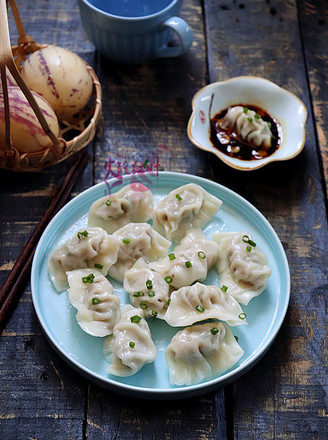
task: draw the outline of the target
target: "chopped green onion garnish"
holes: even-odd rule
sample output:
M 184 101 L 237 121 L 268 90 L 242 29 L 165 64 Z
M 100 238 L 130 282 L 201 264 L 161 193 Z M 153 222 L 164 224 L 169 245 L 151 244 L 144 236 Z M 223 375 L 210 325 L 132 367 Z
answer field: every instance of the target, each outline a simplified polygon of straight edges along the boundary
M 136 315 L 135 315 L 130 318 L 130 319 L 132 323 L 138 323 L 140 322 L 142 318 L 140 316 Z
M 93 297 L 95 298 L 92 298 L 92 303 L 93 305 L 97 305 L 99 303 L 99 299 L 97 297 Z
M 242 320 L 246 319 L 246 315 L 247 316 L 245 313 L 241 313 L 238 315 L 239 319 L 243 319 Z
M 140 303 L 140 307 L 142 310 L 146 310 L 148 307 L 147 303 L 143 302 Z
M 252 240 L 248 237 L 250 236 L 245 235 L 242 237 L 242 241 L 246 243 L 247 243 L 253 247 L 256 247 L 256 243 Z
M 95 263 L 94 267 L 101 270 L 103 269 L 103 265 L 96 263 Z
M 227 286 L 223 285 L 221 288 L 221 289 L 223 292 L 227 292 L 228 288 Z
M 197 311 L 201 313 L 203 313 L 205 310 L 205 308 L 199 305 L 198 305 L 195 307 L 196 311 Z
M 127 244 L 126 245 L 130 243 L 130 239 L 128 238 L 123 238 L 122 240 L 123 244 Z
M 87 275 L 89 276 L 83 277 L 82 278 L 82 282 L 85 283 L 92 284 L 94 282 L 94 278 L 95 278 L 94 274 L 90 273 L 92 274 Z
M 185 265 L 187 268 L 191 268 L 192 267 L 192 263 L 190 261 L 186 261 L 185 264 Z
M 82 232 L 78 232 L 77 237 L 80 239 L 84 237 L 88 237 L 88 235 L 89 235 L 87 231 L 86 230 Z
M 110 202 L 112 201 L 108 199 L 106 202 L 106 205 L 109 206 L 110 206 L 112 202 Z
M 148 159 L 146 159 L 143 164 L 143 168 L 146 168 L 148 164 L 149 160 L 148 162 Z
M 132 348 L 136 347 L 135 346 L 135 344 L 132 340 L 130 343 L 129 341 L 129 346 Z
M 235 335 L 234 337 L 237 343 L 239 341 L 239 337 Z
M 148 290 L 151 290 L 153 287 L 152 282 L 149 278 L 146 282 L 146 286 Z
M 175 258 L 175 254 L 174 253 L 170 253 L 169 255 L 168 253 L 168 257 L 170 261 L 174 260 Z
M 253 121 L 254 120 L 250 117 L 248 117 L 247 119 L 251 124 Z
M 215 335 L 219 333 L 219 329 L 216 327 L 214 327 L 210 330 L 213 335 Z
M 199 258 L 204 259 L 206 258 L 206 256 L 204 252 L 203 251 L 199 251 L 198 254 Z
M 157 317 L 158 313 L 156 310 L 152 310 L 152 313 L 153 317 Z
M 257 113 L 256 112 L 254 118 L 258 120 L 259 118 L 260 120 L 260 115 Z
M 248 108 L 246 107 L 243 108 L 243 113 L 246 114 L 248 113 Z
M 178 201 L 181 201 L 182 199 L 180 195 L 181 194 L 176 194 L 176 197 Z
M 251 252 L 252 248 L 251 246 L 247 246 L 246 248 L 246 252 Z
M 172 283 L 173 279 L 171 276 L 167 276 L 164 278 L 165 280 L 168 284 Z
M 155 296 L 155 292 L 152 290 L 148 292 L 149 297 L 154 297 Z
M 144 293 L 141 291 L 137 291 L 133 293 L 133 297 L 137 297 L 144 296 Z
M 169 306 L 171 302 L 171 299 L 168 299 L 166 305 Z

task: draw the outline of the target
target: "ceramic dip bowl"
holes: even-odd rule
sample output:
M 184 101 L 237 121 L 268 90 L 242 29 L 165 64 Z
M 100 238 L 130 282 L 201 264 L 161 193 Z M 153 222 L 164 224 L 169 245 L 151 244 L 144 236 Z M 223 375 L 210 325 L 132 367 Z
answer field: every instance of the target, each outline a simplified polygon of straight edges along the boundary
M 273 83 L 263 78 L 247 76 L 233 78 L 225 81 L 213 83 L 200 89 L 195 95 L 192 101 L 192 114 L 189 120 L 187 130 L 190 141 L 199 148 L 212 153 L 228 165 L 238 170 L 249 171 L 260 168 L 271 162 L 292 159 L 302 151 L 305 141 L 305 124 L 307 116 L 307 110 L 302 101 L 293 94 Z M 279 132 L 277 148 L 271 153 L 265 157 L 245 159 L 221 150 L 215 146 L 211 140 L 211 120 L 228 108 L 238 105 L 242 107 L 245 113 L 243 117 L 255 122 L 261 118 L 257 113 L 248 113 L 248 107 L 261 109 L 276 122 Z M 255 114 L 255 118 L 248 117 Z

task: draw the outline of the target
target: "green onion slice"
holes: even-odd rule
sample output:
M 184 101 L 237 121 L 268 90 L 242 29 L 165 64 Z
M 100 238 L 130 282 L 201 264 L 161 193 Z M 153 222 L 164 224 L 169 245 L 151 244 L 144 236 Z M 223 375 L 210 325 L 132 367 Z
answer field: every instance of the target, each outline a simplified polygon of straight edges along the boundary
M 223 292 L 227 292 L 228 288 L 227 286 L 223 285 L 221 288 L 221 289 Z
M 99 299 L 97 297 L 93 297 L 95 298 L 92 298 L 92 304 L 95 305 L 99 304 Z
M 256 243 L 252 240 L 250 238 L 248 235 L 244 235 L 242 238 L 242 241 L 246 243 L 247 243 L 253 247 L 256 247 Z
M 129 346 L 132 348 L 136 347 L 135 346 L 135 342 L 131 341 L 130 343 L 129 341 Z
M 219 329 L 216 327 L 214 327 L 210 330 L 213 335 L 215 335 L 219 333 Z
M 173 279 L 171 276 L 167 276 L 164 278 L 165 280 L 168 284 L 172 283 Z
M 248 108 L 246 107 L 243 108 L 243 113 L 246 114 L 248 113 Z
M 83 238 L 84 236 L 84 238 L 88 237 L 89 234 L 86 230 L 82 232 L 78 232 L 77 236 L 79 240 L 80 239 Z
M 199 313 L 203 313 L 205 310 L 206 309 L 202 306 L 198 305 L 195 307 L 196 311 L 198 311 Z
M 137 291 L 133 293 L 133 297 L 137 297 L 144 296 L 144 293 L 141 291 Z
M 140 322 L 142 318 L 140 316 L 136 315 L 135 315 L 130 318 L 130 319 L 132 323 L 138 323 Z
M 109 206 L 110 206 L 112 202 L 110 202 L 112 201 L 108 199 L 106 202 L 106 205 Z
M 192 267 L 192 263 L 190 261 L 186 261 L 185 264 L 185 265 L 187 268 L 191 268 Z
M 238 315 L 239 319 L 243 319 L 242 320 L 246 319 L 246 315 L 247 316 L 245 313 L 241 313 Z
M 127 245 L 128 244 L 130 243 L 130 239 L 128 238 L 123 238 L 122 241 L 122 243 Z
M 154 297 L 155 296 L 155 292 L 152 290 L 148 292 L 149 297 Z
M 181 194 L 176 194 L 176 197 L 178 201 L 181 201 L 182 199 L 180 195 Z
M 170 261 L 173 261 L 175 258 L 175 254 L 174 253 L 170 253 L 169 255 L 168 253 L 168 257 Z
M 199 258 L 204 259 L 206 258 L 206 256 L 204 252 L 203 251 L 199 251 L 198 254 Z
M 140 307 L 142 310 L 146 310 L 148 308 L 148 304 L 144 302 L 142 302 L 140 303 Z
M 256 112 L 254 118 L 258 120 L 259 119 L 261 118 L 259 114 L 257 113 Z
M 153 317 L 157 317 L 158 313 L 156 310 L 152 310 L 152 315 Z
M 247 119 L 251 124 L 253 122 L 253 118 L 249 117 Z
M 251 246 L 247 246 L 246 248 L 246 252 L 251 252 L 252 248 Z
M 104 269 L 103 268 L 103 265 L 96 263 L 95 263 L 94 267 L 100 270 Z
M 92 274 L 87 275 L 89 276 L 83 277 L 82 278 L 82 282 L 86 284 L 92 284 L 94 282 L 94 278 L 95 278 L 94 274 L 90 273 Z
M 152 282 L 149 278 L 146 282 L 146 286 L 148 290 L 152 290 L 153 286 Z

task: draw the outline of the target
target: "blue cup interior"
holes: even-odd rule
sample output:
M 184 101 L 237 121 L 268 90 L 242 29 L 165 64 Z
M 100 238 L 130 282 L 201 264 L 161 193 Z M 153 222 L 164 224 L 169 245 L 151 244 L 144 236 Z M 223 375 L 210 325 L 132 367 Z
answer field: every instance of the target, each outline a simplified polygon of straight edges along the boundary
M 91 5 L 104 12 L 116 16 L 125 17 L 129 18 L 138 17 L 142 17 L 155 14 L 161 11 L 169 6 L 172 2 L 172 0 L 106 0 L 88 0 Z

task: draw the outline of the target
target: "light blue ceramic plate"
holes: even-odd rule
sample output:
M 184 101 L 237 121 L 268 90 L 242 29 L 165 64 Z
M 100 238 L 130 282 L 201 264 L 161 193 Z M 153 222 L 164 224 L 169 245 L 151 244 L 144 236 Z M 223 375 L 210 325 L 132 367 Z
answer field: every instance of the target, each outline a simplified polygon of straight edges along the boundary
M 52 345 L 69 364 L 88 379 L 106 388 L 131 396 L 155 399 L 177 399 L 205 393 L 234 380 L 251 368 L 269 348 L 281 326 L 287 310 L 290 292 L 290 277 L 287 259 L 280 241 L 272 227 L 259 211 L 239 195 L 220 185 L 202 178 L 184 174 L 161 172 L 126 176 L 98 184 L 85 191 L 68 203 L 52 220 L 44 232 L 36 250 L 32 267 L 31 284 L 33 301 L 37 315 L 45 333 Z M 223 205 L 213 220 L 204 230 L 208 237 L 215 231 L 248 231 L 265 253 L 272 271 L 266 290 L 258 297 L 253 299 L 244 310 L 247 315 L 248 326 L 232 327 L 233 334 L 239 338 L 239 343 L 244 351 L 244 355 L 234 367 L 222 375 L 193 386 L 171 386 L 164 355 L 166 347 L 178 329 L 172 328 L 163 321 L 150 319 L 149 324 L 158 352 L 155 362 L 147 365 L 136 375 L 124 379 L 106 374 L 108 365 L 102 353 L 103 339 L 90 336 L 82 331 L 78 325 L 75 318 L 76 310 L 69 304 L 67 292 L 57 293 L 48 278 L 47 261 L 52 250 L 72 236 L 79 229 L 86 226 L 88 211 L 93 201 L 109 193 L 109 187 L 113 193 L 123 186 L 130 183 L 132 178 L 150 187 L 156 203 L 176 187 L 192 182 L 200 185 L 206 190 L 223 201 Z M 119 283 L 113 281 L 114 290 L 120 297 L 122 303 L 128 303 L 128 297 Z M 219 281 L 216 272 L 213 268 L 206 281 L 208 285 Z

